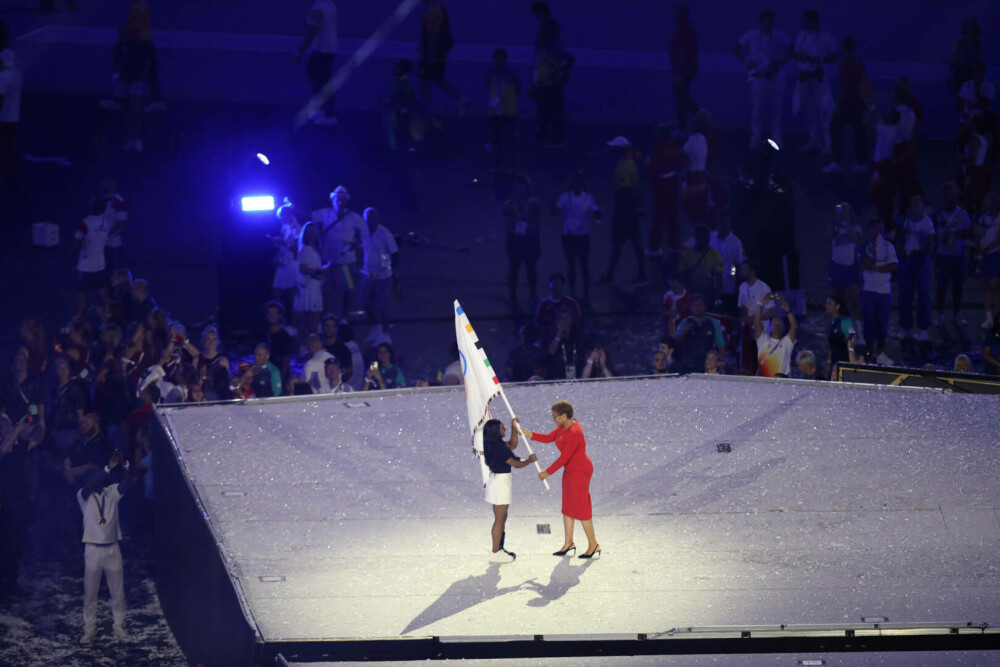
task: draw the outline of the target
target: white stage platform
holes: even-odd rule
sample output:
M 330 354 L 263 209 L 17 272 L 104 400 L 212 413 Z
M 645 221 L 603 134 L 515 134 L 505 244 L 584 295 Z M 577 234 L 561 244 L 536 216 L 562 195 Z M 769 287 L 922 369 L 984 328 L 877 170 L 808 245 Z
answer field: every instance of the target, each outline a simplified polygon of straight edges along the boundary
M 427 389 L 160 409 L 161 415 L 218 541 L 223 561 L 245 599 L 244 611 L 263 642 L 436 637 L 451 640 L 570 636 L 582 638 L 715 626 L 854 625 L 879 617 L 889 623 L 1000 622 L 1000 462 L 1000 406 L 995 397 L 882 387 L 698 376 L 510 386 L 506 390 L 526 429 L 551 430 L 550 404 L 561 399 L 572 401 L 596 469 L 592 485 L 596 530 L 604 554 L 591 562 L 549 555 L 562 543 L 559 475 L 546 493 L 532 468 L 516 471 L 506 545 L 518 555 L 515 564 L 488 564 L 491 509 L 483 500 L 478 464 L 471 452 L 462 388 Z M 544 466 L 556 458 L 554 445 L 534 445 Z M 582 548 L 587 541 L 578 525 L 576 541 Z

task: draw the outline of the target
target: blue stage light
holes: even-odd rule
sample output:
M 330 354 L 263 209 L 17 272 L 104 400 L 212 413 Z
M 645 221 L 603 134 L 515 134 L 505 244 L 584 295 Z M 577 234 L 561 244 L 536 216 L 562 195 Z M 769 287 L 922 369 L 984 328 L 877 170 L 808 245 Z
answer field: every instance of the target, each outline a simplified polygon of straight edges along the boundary
M 241 198 L 241 207 L 243 212 L 273 211 L 275 208 L 274 197 L 270 195 L 256 195 L 254 196 L 246 196 Z
M 270 164 L 269 160 L 267 156 L 261 153 L 257 153 L 256 156 L 261 163 L 266 166 Z

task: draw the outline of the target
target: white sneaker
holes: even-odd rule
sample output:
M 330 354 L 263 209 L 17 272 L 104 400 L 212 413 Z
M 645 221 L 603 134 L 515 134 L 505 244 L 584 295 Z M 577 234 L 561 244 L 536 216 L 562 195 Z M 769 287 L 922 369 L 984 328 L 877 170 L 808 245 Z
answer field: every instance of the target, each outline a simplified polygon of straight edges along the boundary
M 894 361 L 890 358 L 883 352 L 880 352 L 876 359 L 876 360 L 879 365 L 890 366 L 894 365 Z
M 968 324 L 967 320 L 957 313 L 954 317 L 952 321 L 954 326 L 959 327 L 963 327 Z
M 115 625 L 113 628 L 113 637 L 114 641 L 121 642 L 128 642 L 131 638 L 129 634 L 124 630 L 123 626 L 119 625 Z
M 990 313 L 986 313 L 986 317 L 983 323 L 982 322 L 981 328 L 986 329 L 991 329 L 993 325 L 993 315 Z
M 86 630 L 80 640 L 80 645 L 88 645 L 93 643 L 95 639 L 96 633 L 95 629 Z
M 822 172 L 828 174 L 838 174 L 843 172 L 843 168 L 838 162 L 832 162 L 822 168 Z
M 930 339 L 926 330 L 918 330 L 916 337 L 917 342 L 929 342 Z
M 490 553 L 489 562 L 494 563 L 510 563 L 514 561 L 515 557 L 509 553 L 501 549 L 500 551 Z

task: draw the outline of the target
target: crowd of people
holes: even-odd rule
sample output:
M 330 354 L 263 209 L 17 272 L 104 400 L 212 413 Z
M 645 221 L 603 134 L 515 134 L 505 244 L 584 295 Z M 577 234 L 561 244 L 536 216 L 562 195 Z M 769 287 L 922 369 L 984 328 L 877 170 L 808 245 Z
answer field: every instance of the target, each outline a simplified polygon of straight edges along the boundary
M 833 177 L 848 171 L 868 178 L 872 215 L 863 226 L 850 203 L 836 205 L 826 232 L 830 245 L 824 346 L 802 346 L 800 321 L 786 298 L 758 277 L 758 259 L 747 256 L 723 181 L 714 172 L 720 143 L 709 112 L 699 107 L 690 93 L 698 71 L 697 35 L 688 6 L 678 4 L 670 49 L 677 122 L 661 126 L 648 154 L 621 135 L 607 142 L 613 159 L 609 262 L 595 281 L 590 266 L 592 225 L 604 215 L 581 170 L 573 173 L 564 190 L 541 196 L 518 164 L 515 147 L 518 99 L 525 93 L 537 106 L 539 146 L 558 148 L 565 142 L 564 90 L 573 64 L 547 2 L 530 5 L 539 25 L 528 90 L 498 48 L 485 78 L 493 168 L 512 176 L 502 207 L 511 311 L 525 320 L 499 374 L 507 382 L 614 377 L 614 353 L 588 332 L 592 285 L 613 285 L 626 243 L 634 255 L 633 287 L 647 287 L 654 266 L 668 278 L 647 374 L 703 373 L 835 380 L 840 363 L 896 365 L 887 352 L 894 295 L 902 340 L 930 346 L 938 328 L 967 328 L 963 287 L 978 279 L 983 299 L 982 344 L 957 356 L 949 371 L 1000 375 L 1000 199 L 991 191 L 998 136 L 993 84 L 986 80 L 976 19 L 966 20 L 950 71 L 958 113 L 956 178 L 942 185 L 933 203 L 925 197 L 916 166 L 922 110 L 905 78 L 894 83 L 890 103 L 881 105 L 852 36 L 838 41 L 821 29 L 818 12 L 804 11 L 802 30 L 792 41 L 776 30 L 774 12 L 762 11 L 758 27 L 741 36 L 734 52 L 746 68 L 751 96 L 750 150 L 763 150 L 767 139 L 782 144 L 786 62 L 795 62 L 795 103 L 807 118 L 808 140 L 802 149 L 831 156 L 823 171 Z M 113 179 L 107 178 L 75 230 L 78 279 L 74 315 L 59 331 L 45 331 L 51 313 L 23 321 L 0 399 L 0 596 L 20 596 L 19 567 L 24 554 L 29 507 L 46 482 L 76 501 L 89 521 L 84 642 L 94 641 L 94 576 L 107 575 L 115 601 L 115 636 L 124 639 L 119 554 L 96 553 L 121 537 L 109 528 L 103 498 L 133 497 L 135 521 L 152 497 L 150 433 L 153 406 L 296 395 L 333 394 L 463 382 L 456 349 L 435 377 L 404 373 L 392 345 L 392 306 L 399 289 L 400 246 L 375 207 L 353 210 L 348 188 L 337 185 L 326 208 L 303 212 L 287 199 L 277 210 L 274 278 L 253 352 L 224 344 L 214 323 L 191 332 L 157 304 L 148 281 L 133 276 L 119 256 L 129 211 Z M 461 114 L 470 102 L 444 76 L 453 38 L 446 9 L 439 0 L 427 0 L 421 24 L 418 96 L 409 80 L 413 65 L 399 63 L 387 106 L 390 147 L 413 146 L 434 85 L 454 99 Z M 133 0 L 115 52 L 117 95 L 103 106 L 127 111 L 130 151 L 142 151 L 140 110 L 143 81 L 154 95 L 146 111 L 163 110 L 146 2 Z M 337 46 L 336 9 L 330 0 L 315 0 L 298 54 L 318 96 L 330 78 Z M 13 175 L 20 88 L 7 33 L 0 29 L 0 182 Z M 560 218 L 565 269 L 549 274 L 547 297 L 537 293 L 543 215 Z M 337 122 L 331 95 L 311 119 L 320 125 Z M 854 136 L 854 164 L 847 167 L 842 137 L 847 128 Z M 835 102 L 826 72 L 837 62 L 839 91 Z M 368 338 L 355 338 L 354 326 L 367 318 Z M 528 310 L 518 295 L 524 267 Z M 646 198 L 652 203 L 648 231 L 643 234 Z

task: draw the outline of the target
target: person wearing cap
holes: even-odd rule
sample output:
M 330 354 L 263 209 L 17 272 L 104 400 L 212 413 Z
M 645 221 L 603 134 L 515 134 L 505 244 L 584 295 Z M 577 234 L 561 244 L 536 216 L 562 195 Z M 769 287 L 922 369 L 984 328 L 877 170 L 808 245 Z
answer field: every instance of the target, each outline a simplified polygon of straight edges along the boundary
M 339 360 L 332 356 L 324 361 L 324 370 L 325 374 L 324 381 L 324 386 L 316 393 L 321 393 L 336 394 L 353 391 L 352 385 L 343 382 L 341 365 Z
M 330 194 L 331 207 L 314 211 L 311 218 L 321 225 L 321 257 L 324 265 L 330 264 L 330 278 L 324 286 L 324 309 L 333 312 L 334 293 L 342 294 L 342 313 L 346 318 L 350 313 L 359 282 L 361 250 L 367 241 L 368 233 L 367 225 L 361 216 L 349 208 L 350 194 L 345 186 L 339 184 Z
M 631 244 L 635 254 L 637 273 L 632 282 L 632 286 L 640 286 L 648 284 L 645 273 L 644 254 L 641 237 L 640 222 L 641 197 L 639 189 L 639 178 L 637 162 L 641 157 L 626 137 L 618 136 L 606 144 L 618 158 L 615 175 L 614 205 L 611 234 L 611 255 L 607 269 L 597 284 L 611 284 L 620 258 L 622 245 L 627 242 Z

